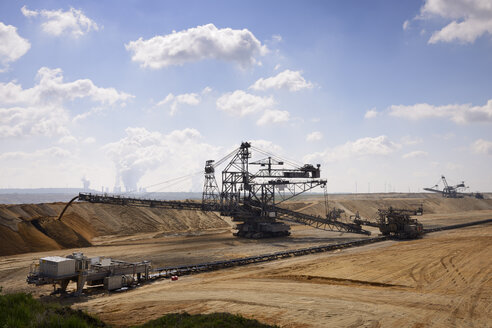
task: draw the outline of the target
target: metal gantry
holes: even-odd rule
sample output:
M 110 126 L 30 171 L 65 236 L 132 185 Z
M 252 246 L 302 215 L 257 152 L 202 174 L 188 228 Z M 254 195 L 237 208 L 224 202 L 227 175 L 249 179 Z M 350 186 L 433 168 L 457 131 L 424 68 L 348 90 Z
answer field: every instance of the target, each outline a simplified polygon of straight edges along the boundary
M 218 210 L 220 202 L 220 193 L 215 177 L 215 173 L 214 160 L 207 160 L 205 167 L 205 175 L 203 191 L 202 198 L 202 208 L 207 209 Z
M 204 173 L 205 179 L 201 203 L 195 202 L 165 201 L 161 200 L 134 198 L 110 195 L 103 195 L 80 193 L 79 200 L 97 203 L 107 203 L 117 205 L 147 206 L 154 207 L 190 210 L 217 211 L 224 216 L 228 216 L 238 223 L 235 235 L 250 238 L 259 238 L 283 236 L 289 235 L 290 226 L 280 221 L 292 221 L 325 230 L 369 234 L 357 224 L 338 221 L 336 216 L 331 215 L 327 212 L 326 218 L 319 217 L 285 209 L 278 205 L 294 197 L 318 187 L 326 187 L 327 180 L 320 178 L 320 165 L 304 164 L 298 164 L 252 146 L 250 142 L 242 142 L 240 146 L 218 161 L 210 160 L 206 161 Z M 228 161 L 221 173 L 221 184 L 220 189 L 216 180 L 215 173 L 218 166 Z M 267 156 L 262 159 L 250 162 L 252 155 L 252 148 L 257 154 Z M 254 167 L 260 167 L 256 170 L 250 170 Z

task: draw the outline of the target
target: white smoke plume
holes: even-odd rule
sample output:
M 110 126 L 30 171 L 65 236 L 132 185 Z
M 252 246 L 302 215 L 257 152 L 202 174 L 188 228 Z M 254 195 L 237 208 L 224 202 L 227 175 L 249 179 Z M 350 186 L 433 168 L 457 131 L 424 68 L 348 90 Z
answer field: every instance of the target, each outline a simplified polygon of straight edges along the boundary
M 88 190 L 90 187 L 90 181 L 85 177 L 87 176 L 83 176 L 81 180 L 81 181 L 83 184 L 83 188 L 84 190 Z
M 197 172 L 203 167 L 206 159 L 215 159 L 220 149 L 202 142 L 200 133 L 195 129 L 188 128 L 181 130 L 176 130 L 165 135 L 158 132 L 151 132 L 144 128 L 127 128 L 125 131 L 127 135 L 118 141 L 105 145 L 103 148 L 114 163 L 117 177 L 116 187 L 121 179 L 126 191 L 136 191 L 143 187 L 163 182 L 159 179 L 169 179 Z M 193 186 L 190 178 L 189 186 L 179 191 L 188 191 L 197 187 L 196 182 Z

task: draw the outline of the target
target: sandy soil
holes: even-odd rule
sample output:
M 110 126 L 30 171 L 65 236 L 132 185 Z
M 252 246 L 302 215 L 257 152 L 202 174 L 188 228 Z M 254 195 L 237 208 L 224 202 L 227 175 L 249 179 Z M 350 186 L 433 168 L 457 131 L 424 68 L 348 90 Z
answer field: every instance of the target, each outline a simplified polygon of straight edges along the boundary
M 132 236 L 136 234 L 153 233 L 159 232 L 163 235 L 174 234 L 192 234 L 210 230 L 222 230 L 230 228 L 230 224 L 216 213 L 212 212 L 190 211 L 182 211 L 156 208 L 119 206 L 103 204 L 75 203 L 68 208 L 60 221 L 58 217 L 66 203 L 43 204 L 0 205 L 0 255 L 10 255 L 28 252 L 53 250 L 88 246 L 97 244 L 97 237 L 118 236 Z
M 320 254 L 180 278 L 177 282 L 165 280 L 128 292 L 90 299 L 75 306 L 97 314 L 103 319 L 118 326 L 136 324 L 170 312 L 183 311 L 198 313 L 225 311 L 240 314 L 284 327 L 480 327 L 491 326 L 492 296 L 492 225 L 431 234 L 421 240 L 402 242 L 389 242 L 332 253 Z
M 80 299 L 68 298 L 61 301 L 74 307 L 85 309 L 116 326 L 126 326 L 144 322 L 170 312 L 183 311 L 202 313 L 222 311 L 235 313 L 285 327 L 450 327 L 454 326 L 481 327 L 492 326 L 492 235 L 492 224 L 429 234 L 420 240 L 396 242 L 391 241 L 355 248 L 182 277 L 178 281 L 160 280 L 126 292 L 107 293 L 98 288 L 89 289 Z M 35 288 L 24 283 L 31 262 L 43 256 L 68 254 L 78 249 L 90 256 L 101 255 L 130 261 L 151 260 L 155 267 L 193 263 L 252 255 L 364 238 L 364 236 L 322 231 L 299 225 L 292 226 L 292 237 L 264 240 L 247 240 L 233 237 L 230 232 L 230 222 L 224 221 L 222 227 L 211 227 L 181 232 L 157 228 L 148 228 L 128 234 L 120 227 L 131 222 L 124 220 L 108 234 L 101 234 L 102 227 L 110 226 L 105 216 L 95 215 L 86 222 L 100 222 L 84 228 L 94 230 L 94 235 L 90 237 L 91 246 L 0 256 L 0 284 L 6 292 L 29 291 L 48 300 L 51 286 Z M 411 205 L 423 201 L 428 210 L 420 219 L 426 227 L 451 224 L 492 218 L 492 200 L 469 200 L 458 204 L 434 197 L 414 199 L 400 198 L 388 200 L 368 199 L 349 199 L 341 197 L 329 205 L 344 206 L 348 214 L 353 210 L 370 213 L 381 204 Z M 322 209 L 318 199 L 304 199 L 287 206 L 295 209 L 318 214 Z M 111 222 L 121 220 L 104 209 Z M 192 215 L 188 214 L 184 220 L 192 220 Z

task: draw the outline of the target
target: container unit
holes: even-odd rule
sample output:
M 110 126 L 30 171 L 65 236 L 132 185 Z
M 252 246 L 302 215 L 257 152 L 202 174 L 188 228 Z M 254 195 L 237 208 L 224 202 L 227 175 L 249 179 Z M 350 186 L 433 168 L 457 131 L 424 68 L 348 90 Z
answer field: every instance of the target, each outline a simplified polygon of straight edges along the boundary
M 118 289 L 124 287 L 128 287 L 132 285 L 135 281 L 132 275 L 115 275 L 113 276 L 109 276 L 104 278 L 104 288 L 109 291 Z
M 109 291 L 121 288 L 123 285 L 123 280 L 121 275 L 117 275 L 115 276 L 109 276 L 104 278 L 104 288 Z
M 75 275 L 75 260 L 68 258 L 56 256 L 51 256 L 47 257 L 39 259 L 39 273 L 45 276 L 51 277 L 55 278 L 60 277 Z

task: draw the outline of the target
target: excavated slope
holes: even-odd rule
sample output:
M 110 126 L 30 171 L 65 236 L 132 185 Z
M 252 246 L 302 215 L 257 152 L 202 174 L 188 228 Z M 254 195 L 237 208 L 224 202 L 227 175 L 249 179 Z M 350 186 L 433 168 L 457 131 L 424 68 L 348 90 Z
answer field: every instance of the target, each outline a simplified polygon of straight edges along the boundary
M 57 220 L 59 214 L 62 210 L 66 203 L 42 204 L 0 205 L 0 256 L 29 252 L 33 252 L 67 248 L 85 247 L 91 245 L 91 241 L 94 237 L 112 235 L 123 236 L 154 232 L 165 233 L 189 233 L 206 230 L 231 228 L 229 224 L 214 212 L 182 211 L 143 207 L 131 207 L 101 204 L 79 203 L 72 204 L 65 213 L 61 220 Z
M 142 233 L 155 233 L 159 235 L 181 233 L 192 233 L 207 230 L 222 230 L 230 228 L 230 224 L 216 213 L 185 210 L 176 210 L 142 207 L 135 207 L 101 204 L 73 203 L 60 221 L 56 219 L 66 203 L 50 203 L 43 204 L 0 205 L 0 256 L 21 253 L 90 246 L 93 238 L 103 236 L 129 236 Z M 347 195 L 342 197 L 332 197 L 328 206 L 344 209 L 346 217 L 358 211 L 362 218 L 373 219 L 377 216 L 377 209 L 392 206 L 396 208 L 415 208 L 421 204 L 424 208 L 424 224 L 427 216 L 436 218 L 441 215 L 461 213 L 466 216 L 474 215 L 473 219 L 487 219 L 480 214 L 492 210 L 492 199 L 476 199 L 472 198 L 454 199 L 444 199 L 437 195 L 403 195 L 399 198 L 393 197 L 389 198 L 372 196 L 354 200 L 354 196 Z M 325 212 L 324 200 L 319 196 L 284 204 L 288 208 L 310 214 L 323 216 Z
M 328 205 L 330 208 L 334 207 L 343 209 L 347 215 L 352 215 L 358 212 L 362 218 L 371 219 L 376 218 L 378 209 L 386 208 L 390 206 L 396 208 L 415 209 L 422 204 L 425 215 L 447 214 L 463 212 L 492 210 L 492 199 L 479 199 L 471 198 L 451 199 L 443 198 L 438 195 L 424 198 L 411 198 L 407 197 L 395 198 L 386 198 L 354 199 L 354 197 L 347 196 L 343 198 L 336 198 L 329 200 Z M 322 216 L 325 212 L 325 204 L 320 198 L 316 199 L 312 198 L 304 201 L 286 203 L 285 207 L 293 210 L 297 210 L 309 214 Z

